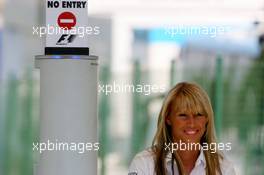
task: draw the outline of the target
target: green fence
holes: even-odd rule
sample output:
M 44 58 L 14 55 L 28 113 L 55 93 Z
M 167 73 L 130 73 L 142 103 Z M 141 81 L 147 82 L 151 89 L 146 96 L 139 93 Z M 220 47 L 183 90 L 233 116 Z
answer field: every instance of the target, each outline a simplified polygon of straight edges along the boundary
M 37 139 L 37 134 L 36 129 L 37 125 L 37 120 L 33 120 L 33 113 L 37 111 L 35 111 L 34 107 L 37 103 L 37 99 L 34 95 L 33 85 L 34 83 L 30 73 L 28 72 L 25 76 L 19 79 L 14 75 L 10 75 L 6 84 L 2 84 L 1 105 L 1 111 L 3 130 L 2 128 L 3 134 L 1 138 L 1 143 L 3 143 L 1 147 L 1 166 L 1 174 L 9 175 L 14 174 L 28 175 L 33 174 L 33 161 L 32 144 L 35 139 Z

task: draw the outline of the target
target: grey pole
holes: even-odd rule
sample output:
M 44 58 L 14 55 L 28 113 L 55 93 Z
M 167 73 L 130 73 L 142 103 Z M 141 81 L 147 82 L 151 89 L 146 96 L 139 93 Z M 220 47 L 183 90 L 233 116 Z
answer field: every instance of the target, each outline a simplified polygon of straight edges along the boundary
M 99 146 L 97 136 L 97 102 L 98 70 L 98 57 L 92 56 L 54 55 L 46 55 L 44 56 L 36 56 L 36 67 L 40 69 L 40 143 L 43 149 L 45 142 L 46 150 L 41 153 L 37 166 L 37 175 L 85 175 L 89 174 L 93 175 L 97 175 L 97 153 Z M 38 149 L 41 149 L 40 144 Z

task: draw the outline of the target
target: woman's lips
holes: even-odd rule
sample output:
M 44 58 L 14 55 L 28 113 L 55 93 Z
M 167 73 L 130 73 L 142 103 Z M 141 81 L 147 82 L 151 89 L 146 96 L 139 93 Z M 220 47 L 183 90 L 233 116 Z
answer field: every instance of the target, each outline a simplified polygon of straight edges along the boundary
M 200 131 L 196 129 L 187 129 L 189 130 L 184 130 L 184 133 L 188 135 L 194 135 L 198 133 Z

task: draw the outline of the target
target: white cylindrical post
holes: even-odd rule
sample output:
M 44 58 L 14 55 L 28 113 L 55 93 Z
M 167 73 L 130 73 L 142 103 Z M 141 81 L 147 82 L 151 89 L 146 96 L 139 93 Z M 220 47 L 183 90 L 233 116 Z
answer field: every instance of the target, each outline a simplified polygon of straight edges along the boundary
M 69 55 L 57 56 L 46 56 L 36 56 L 36 67 L 40 69 L 40 137 L 39 150 L 41 152 L 37 167 L 37 175 L 85 175 L 89 174 L 93 175 L 97 175 L 97 153 L 99 146 L 97 136 L 97 97 L 98 75 L 98 60 L 96 56 L 73 56 Z

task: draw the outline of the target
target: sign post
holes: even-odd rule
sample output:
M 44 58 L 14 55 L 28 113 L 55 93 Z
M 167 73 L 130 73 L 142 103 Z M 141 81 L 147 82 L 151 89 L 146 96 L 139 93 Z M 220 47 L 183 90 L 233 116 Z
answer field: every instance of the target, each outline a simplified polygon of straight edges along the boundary
M 50 31 L 46 37 L 46 41 L 45 54 L 48 55 L 61 54 L 65 55 L 66 54 L 70 54 L 89 55 L 89 49 L 87 43 L 87 35 L 80 35 L 79 32 L 81 31 L 85 31 L 88 24 L 88 0 L 46 0 L 46 26 Z
M 97 152 L 99 149 L 99 145 L 97 137 L 97 97 L 98 75 L 98 57 L 89 55 L 89 49 L 87 43 L 87 37 L 78 35 L 78 29 L 87 27 L 87 0 L 46 0 L 46 26 L 54 29 L 54 33 L 46 34 L 46 40 L 45 55 L 36 56 L 35 64 L 40 70 L 40 141 L 37 145 L 40 153 L 39 159 L 36 165 L 36 175 L 78 175 L 97 174 Z

